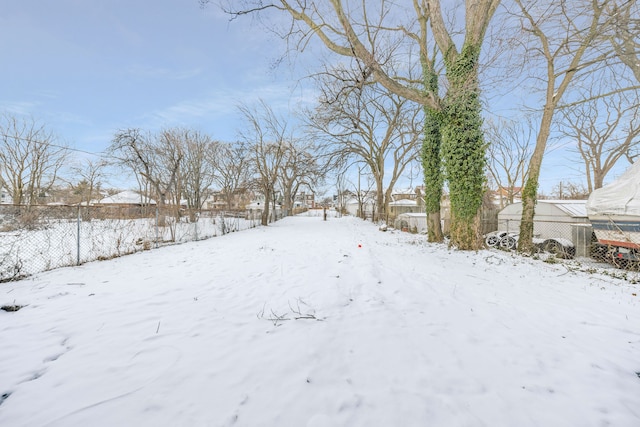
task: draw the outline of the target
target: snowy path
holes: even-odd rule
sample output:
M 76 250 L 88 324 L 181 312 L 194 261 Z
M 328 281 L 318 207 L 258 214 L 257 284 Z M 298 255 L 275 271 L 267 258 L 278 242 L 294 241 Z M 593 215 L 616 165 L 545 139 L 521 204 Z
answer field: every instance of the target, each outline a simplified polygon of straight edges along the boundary
M 601 276 L 568 272 L 566 268 L 495 252 L 463 253 L 424 243 L 424 236 L 379 232 L 375 226 L 358 220 L 296 217 L 272 225 L 218 238 L 45 273 L 21 282 L 0 284 L 0 304 L 27 305 L 18 312 L 0 312 L 0 426 L 492 426 L 640 426 L 640 286 Z

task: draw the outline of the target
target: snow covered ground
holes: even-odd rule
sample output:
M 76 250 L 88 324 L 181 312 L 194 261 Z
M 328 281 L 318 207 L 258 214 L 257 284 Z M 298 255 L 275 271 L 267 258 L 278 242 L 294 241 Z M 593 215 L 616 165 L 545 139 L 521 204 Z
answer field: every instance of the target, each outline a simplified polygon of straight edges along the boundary
M 640 426 L 640 285 L 602 275 L 571 271 L 561 264 L 550 264 L 497 251 L 460 252 L 424 242 L 424 236 L 379 231 L 374 225 L 352 218 L 294 217 L 263 227 L 208 240 L 42 273 L 22 281 L 0 284 L 0 305 L 25 306 L 17 312 L 0 311 L 0 426 L 487 426 Z

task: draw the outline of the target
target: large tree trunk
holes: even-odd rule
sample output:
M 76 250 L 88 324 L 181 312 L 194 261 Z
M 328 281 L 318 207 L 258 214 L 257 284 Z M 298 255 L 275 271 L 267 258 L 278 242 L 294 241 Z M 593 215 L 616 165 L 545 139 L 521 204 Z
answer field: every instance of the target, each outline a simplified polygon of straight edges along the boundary
M 538 182 L 543 158 L 553 118 L 554 106 L 547 105 L 544 110 L 541 122 L 540 129 L 536 142 L 536 146 L 529 164 L 528 178 L 522 193 L 522 213 L 518 243 L 518 251 L 528 253 L 533 253 L 534 249 L 533 240 L 535 206 L 537 198 Z
M 270 209 L 271 197 L 271 192 L 267 189 L 265 192 L 265 198 L 264 205 L 261 217 L 261 225 L 263 226 L 267 226 L 269 222 Z
M 451 207 L 451 244 L 461 250 L 479 250 L 482 246 L 482 240 L 479 217 L 483 198 L 485 178 L 485 147 L 483 135 L 477 71 L 480 45 L 466 44 L 453 62 L 446 61 L 447 74 L 450 85 L 446 102 L 446 117 L 443 132 L 443 149 L 447 179 L 449 183 Z
M 376 208 L 375 217 L 371 219 L 375 222 L 382 220 L 384 217 L 385 204 L 384 195 L 384 189 L 382 181 L 382 177 L 376 180 L 376 189 L 377 187 L 376 196 Z
M 286 184 L 284 189 L 283 206 L 282 205 L 283 210 L 283 214 L 284 216 L 288 216 L 292 215 L 292 193 L 290 188 L 290 184 Z
M 421 151 L 424 176 L 425 192 L 424 198 L 427 216 L 427 238 L 429 242 L 444 242 L 444 237 L 441 222 L 441 202 L 443 185 L 441 144 L 442 138 L 441 130 L 442 124 L 442 115 L 438 112 L 430 108 L 425 106 L 424 138 Z M 426 89 L 431 91 L 437 94 L 438 82 L 438 78 L 436 73 L 429 69 L 426 64 L 423 64 L 424 82 Z

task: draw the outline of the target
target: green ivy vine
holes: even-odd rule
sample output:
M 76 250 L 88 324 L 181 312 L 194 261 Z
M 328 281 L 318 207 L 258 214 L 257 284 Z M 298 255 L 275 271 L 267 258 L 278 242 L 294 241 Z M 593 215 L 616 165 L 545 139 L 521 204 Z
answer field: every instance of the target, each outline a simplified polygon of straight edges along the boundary
M 480 47 L 467 43 L 453 62 L 446 61 L 447 77 L 450 85 L 444 109 L 445 118 L 442 130 L 442 146 L 444 166 L 449 186 L 452 219 L 451 226 L 451 243 L 461 249 L 478 249 L 479 245 L 477 217 L 482 201 L 485 181 L 486 147 L 483 136 L 477 69 Z

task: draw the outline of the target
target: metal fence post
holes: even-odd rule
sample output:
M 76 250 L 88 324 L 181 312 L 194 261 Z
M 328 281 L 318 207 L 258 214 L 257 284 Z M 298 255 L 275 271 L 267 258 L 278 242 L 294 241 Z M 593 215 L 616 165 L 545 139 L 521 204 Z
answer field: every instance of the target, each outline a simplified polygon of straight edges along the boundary
M 159 228 L 158 224 L 159 218 L 159 210 L 157 206 L 156 206 L 155 225 L 155 248 L 158 248 L 159 246 Z
M 80 265 L 80 240 L 81 234 L 80 236 L 81 228 L 81 205 L 78 205 L 77 220 L 77 265 Z

